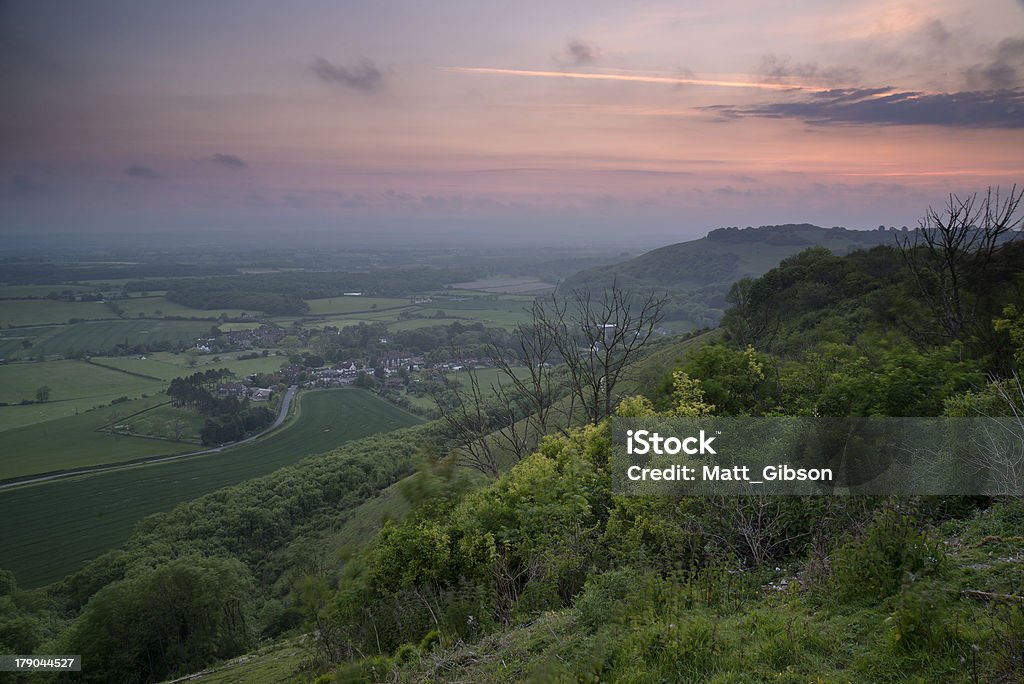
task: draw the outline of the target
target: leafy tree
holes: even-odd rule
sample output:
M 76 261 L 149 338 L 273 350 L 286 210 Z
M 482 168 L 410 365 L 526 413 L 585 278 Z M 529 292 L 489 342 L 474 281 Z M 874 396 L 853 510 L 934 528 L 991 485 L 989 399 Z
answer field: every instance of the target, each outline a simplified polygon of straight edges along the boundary
M 67 652 L 81 653 L 85 662 L 93 664 L 83 672 L 84 681 L 144 682 L 198 670 L 213 661 L 242 653 L 252 642 L 252 579 L 247 569 L 238 560 L 192 556 L 180 558 L 154 568 L 141 570 L 100 590 L 89 602 L 62 640 Z
M 51 391 L 50 387 L 45 385 L 38 388 L 35 393 L 36 402 L 41 403 L 47 402 L 50 397 Z
M 1009 304 L 1003 310 L 1003 317 L 993 320 L 993 326 L 996 331 L 1006 333 L 1015 347 L 1014 358 L 1019 367 L 1024 367 L 1024 312 L 1019 312 L 1014 304 Z

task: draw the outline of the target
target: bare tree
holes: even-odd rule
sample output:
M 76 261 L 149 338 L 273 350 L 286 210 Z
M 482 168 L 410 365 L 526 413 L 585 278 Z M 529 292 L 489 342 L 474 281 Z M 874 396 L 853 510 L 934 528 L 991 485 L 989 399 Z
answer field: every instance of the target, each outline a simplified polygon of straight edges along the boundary
M 941 211 L 930 207 L 916 230 L 897 239 L 898 247 L 935 319 L 943 335 L 949 339 L 959 339 L 975 320 L 977 300 L 969 295 L 966 285 L 980 282 L 998 246 L 1009 237 L 1014 237 L 1024 218 L 1017 213 L 1024 194 L 1015 184 L 1006 195 L 998 188 L 990 189 L 982 198 L 976 193 L 964 198 L 951 194 Z
M 485 396 L 476 373 L 470 369 L 467 373 L 468 385 L 464 390 L 448 378 L 442 376 L 442 383 L 431 383 L 431 395 L 437 405 L 450 436 L 461 450 L 460 464 L 496 478 L 500 473 L 500 460 L 494 444 L 489 436 L 495 426 L 486 408 Z
M 611 414 L 616 398 L 616 388 L 626 373 L 640 358 L 644 349 L 653 335 L 667 301 L 667 296 L 654 293 L 636 296 L 614 284 L 595 298 L 590 290 L 573 290 L 566 299 L 553 294 L 534 308 L 534 323 L 542 327 L 550 337 L 566 367 L 569 391 L 583 408 L 588 421 L 595 423 Z
M 540 309 L 541 303 L 535 300 L 530 309 L 530 321 L 519 324 L 513 332 L 511 355 L 498 344 L 491 343 L 491 358 L 496 367 L 501 370 L 507 381 L 507 386 L 497 388 L 497 392 L 506 404 L 513 403 L 518 404 L 526 415 L 526 423 L 534 441 L 548 432 L 550 415 L 556 401 L 562 393 L 557 380 L 554 366 L 558 350 L 551 330 L 539 322 L 543 319 Z

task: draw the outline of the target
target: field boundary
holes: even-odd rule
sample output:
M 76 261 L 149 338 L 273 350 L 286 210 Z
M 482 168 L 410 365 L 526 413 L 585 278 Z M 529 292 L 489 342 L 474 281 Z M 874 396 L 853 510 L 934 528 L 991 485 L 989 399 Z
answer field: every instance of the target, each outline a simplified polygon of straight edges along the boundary
M 270 427 L 263 431 L 239 441 L 233 443 L 205 449 L 181 453 L 157 455 L 110 464 L 104 464 L 39 473 L 0 480 L 0 491 L 72 477 L 90 475 L 196 457 L 223 452 L 249 443 L 272 432 L 294 425 L 297 421 L 284 421 L 291 409 L 292 400 L 298 392 L 294 385 L 288 391 L 277 419 Z
M 152 380 L 162 382 L 168 382 L 161 378 L 120 368 L 95 361 L 91 358 L 85 358 L 81 361 L 95 366 L 106 369 L 149 380 Z

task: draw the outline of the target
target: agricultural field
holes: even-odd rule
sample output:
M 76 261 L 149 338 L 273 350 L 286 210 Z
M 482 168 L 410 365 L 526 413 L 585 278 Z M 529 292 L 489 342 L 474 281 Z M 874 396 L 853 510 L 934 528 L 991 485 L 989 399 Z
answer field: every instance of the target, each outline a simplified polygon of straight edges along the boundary
M 69 291 L 74 292 L 91 291 L 96 288 L 77 285 L 0 285 L 0 300 L 32 298 L 44 298 L 50 293 L 55 291 L 60 292 Z
M 0 300 L 0 327 L 5 328 L 66 323 L 73 319 L 91 320 L 106 319 L 116 319 L 117 315 L 103 302 L 73 302 L 40 299 L 35 300 Z
M 511 277 L 499 277 L 480 279 L 473 281 L 453 284 L 451 289 L 457 289 L 493 293 L 522 294 L 538 294 L 554 290 L 555 285 L 530 277 Z
M 287 363 L 287 357 L 271 355 L 241 360 L 236 357 L 247 352 L 229 352 L 216 355 L 209 354 L 192 357 L 191 355 L 171 352 L 158 352 L 142 356 L 95 358 L 95 362 L 129 372 L 153 376 L 169 381 L 174 378 L 213 368 L 227 368 L 240 378 L 253 373 L 269 373 L 280 369 L 282 365 Z M 188 365 L 190 359 L 194 359 L 197 364 L 193 367 Z
M 122 424 L 128 416 L 167 402 L 165 394 L 106 406 L 74 415 L 1 431 L 0 438 L 4 446 L 0 461 L 0 480 L 102 464 L 115 463 L 194 450 L 194 444 L 113 434 L 105 430 L 113 424 Z
M 412 305 L 412 300 L 399 298 L 386 298 L 355 296 L 342 296 L 329 298 L 305 300 L 309 307 L 309 315 L 316 315 L 366 313 L 389 309 L 405 308 Z
M 137 395 L 145 392 L 158 391 L 163 388 L 161 383 L 105 368 L 80 360 L 64 360 L 45 363 L 33 363 L 11 364 L 0 366 L 0 402 L 17 403 L 24 399 L 35 400 L 37 388 L 47 385 L 50 389 L 48 401 L 53 402 L 86 398 L 97 398 L 112 395 Z
M 174 505 L 293 464 L 306 457 L 332 449 L 347 441 L 416 424 L 422 420 L 360 389 L 341 389 L 305 393 L 300 397 L 298 414 L 284 428 L 254 442 L 213 454 L 48 482 L 0 491 L 0 517 L 5 523 L 4 545 L 0 546 L 0 567 L 14 571 L 20 586 L 33 587 L 56 581 L 112 547 L 124 543 L 136 522 L 149 515 L 170 509 Z
M 67 326 L 29 328 L 3 331 L 0 343 L 4 343 L 6 338 L 18 337 L 15 354 L 4 354 L 11 344 L 0 345 L 0 354 L 7 359 L 56 355 L 75 355 L 81 353 L 99 354 L 113 350 L 117 345 L 126 343 L 130 346 L 153 344 L 164 344 L 172 347 L 181 345 L 190 346 L 195 338 L 209 333 L 211 322 L 199 321 L 124 320 L 86 321 Z M 27 339 L 31 344 L 31 348 L 21 348 L 21 342 Z
M 204 415 L 182 408 L 177 408 L 167 402 L 118 421 L 118 425 L 123 426 L 129 433 L 192 443 L 196 449 L 201 448 L 200 432 L 207 420 Z
M 166 383 L 158 379 L 140 377 L 78 360 L 66 360 L 41 363 L 27 363 L 0 365 L 0 401 L 11 405 L 0 407 L 0 431 L 69 416 L 106 404 L 121 397 L 135 398 L 147 394 L 156 394 L 166 388 Z M 49 387 L 48 401 L 20 406 L 22 400 L 35 401 L 38 388 Z
M 263 324 L 258 321 L 253 321 L 251 322 L 229 322 L 219 323 L 217 327 L 223 332 L 229 332 L 243 330 L 251 330 L 259 327 Z
M 159 318 L 167 316 L 176 316 L 214 320 L 222 314 L 226 314 L 230 317 L 238 317 L 247 312 L 237 309 L 211 310 L 195 309 L 172 301 L 160 296 L 142 296 L 123 299 L 117 299 L 116 304 L 123 312 L 124 318 L 135 318 L 139 317 L 154 318 Z
M 126 397 L 132 400 L 162 394 L 171 379 L 214 368 L 229 368 L 239 379 L 254 373 L 268 373 L 278 370 L 287 359 L 272 355 L 250 359 L 238 360 L 239 353 L 197 356 L 195 367 L 188 366 L 191 355 L 167 352 L 160 352 L 142 357 L 94 357 L 88 362 L 80 360 L 66 360 L 0 365 L 0 401 L 10 405 L 0 407 L 0 439 L 7 438 L 3 431 L 35 425 L 39 431 L 39 445 L 23 434 L 18 438 L 33 449 L 44 449 L 49 434 L 56 429 L 69 430 L 71 424 L 48 425 L 50 421 L 72 417 L 90 410 L 108 406 L 112 401 Z M 37 389 L 44 386 L 51 388 L 47 402 L 22 405 L 21 400 L 35 400 Z M 124 415 L 138 409 L 129 410 L 126 402 L 117 409 Z M 0 479 L 10 476 L 0 464 Z M 88 459 L 88 465 L 96 463 Z

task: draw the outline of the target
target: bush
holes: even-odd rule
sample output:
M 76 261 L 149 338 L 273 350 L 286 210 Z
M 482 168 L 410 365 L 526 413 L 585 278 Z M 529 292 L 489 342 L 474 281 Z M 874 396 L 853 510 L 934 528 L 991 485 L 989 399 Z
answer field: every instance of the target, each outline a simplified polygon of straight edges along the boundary
M 909 586 L 895 598 L 896 607 L 891 617 L 892 628 L 891 637 L 895 649 L 908 652 L 922 651 L 939 652 L 949 648 L 957 638 L 948 618 L 952 607 L 952 595 L 934 584 L 918 582 Z
M 836 552 L 833 562 L 833 574 L 830 588 L 838 601 L 853 603 L 872 603 L 884 600 L 896 594 L 904 583 L 917 581 L 927 576 L 938 576 L 945 568 L 945 557 L 941 546 L 916 528 L 913 519 L 890 508 L 879 512 L 860 538 L 849 541 Z
M 575 606 L 578 612 L 579 625 L 586 630 L 595 631 L 603 626 L 614 623 L 622 623 L 644 606 L 644 589 L 654 589 L 648 594 L 653 599 L 657 594 L 656 589 L 657 579 L 633 567 L 619 570 L 612 570 L 599 575 L 588 577 L 583 590 L 576 599 Z

